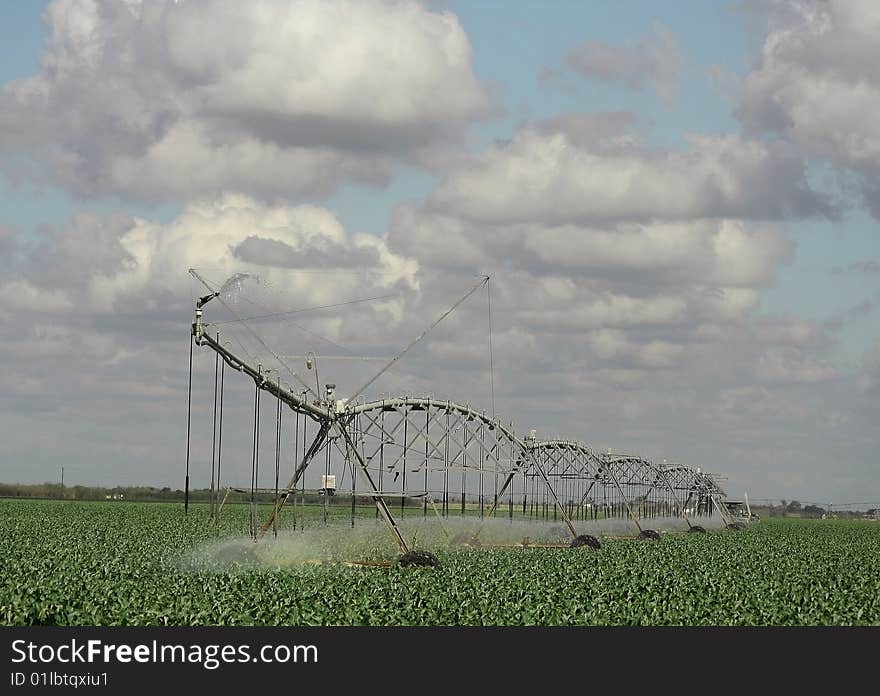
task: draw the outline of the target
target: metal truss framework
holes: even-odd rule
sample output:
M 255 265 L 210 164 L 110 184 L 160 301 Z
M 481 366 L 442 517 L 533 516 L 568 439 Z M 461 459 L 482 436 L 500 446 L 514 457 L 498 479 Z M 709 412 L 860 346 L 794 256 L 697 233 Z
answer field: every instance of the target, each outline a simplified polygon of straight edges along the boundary
M 452 401 L 408 396 L 374 401 L 337 400 L 330 385 L 318 399 L 271 378 L 270 373 L 241 359 L 210 334 L 200 307 L 210 296 L 198 303 L 192 329 L 195 345 L 211 347 L 223 364 L 250 377 L 255 382 L 255 433 L 258 429 L 260 395 L 264 392 L 276 398 L 280 432 L 281 404 L 314 422 L 314 437 L 298 458 L 292 475 L 284 486 L 278 486 L 273 512 L 261 527 L 251 529 L 257 539 L 275 524 L 279 510 L 304 486 L 308 467 L 323 454 L 325 476 L 333 473 L 348 484 L 338 492 L 351 494 L 352 506 L 357 497 L 370 497 L 404 554 L 409 548 L 397 525 L 394 509 L 412 515 L 417 502 L 423 514 L 562 520 L 575 538 L 574 521 L 627 517 L 642 531 L 641 521 L 662 516 L 682 517 L 690 524 L 689 516 L 702 516 L 717 512 L 729 523 L 724 492 L 712 475 L 683 465 L 665 466 L 637 456 L 596 452 L 579 441 L 538 439 L 534 430 L 521 438 L 513 427 L 468 406 Z

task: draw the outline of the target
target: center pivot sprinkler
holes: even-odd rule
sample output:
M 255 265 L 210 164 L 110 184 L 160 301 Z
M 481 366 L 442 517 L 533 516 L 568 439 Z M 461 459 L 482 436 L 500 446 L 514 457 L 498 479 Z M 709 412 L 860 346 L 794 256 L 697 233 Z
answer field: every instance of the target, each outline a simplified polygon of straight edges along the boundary
M 685 466 L 661 467 L 639 457 L 595 453 L 584 443 L 568 440 L 539 440 L 535 430 L 519 435 L 512 424 L 465 403 L 425 396 L 387 396 L 380 400 L 366 400 L 360 395 L 447 316 L 489 281 L 484 277 L 348 398 L 337 397 L 335 384 L 321 383 L 317 361 L 329 357 L 307 352 L 306 368 L 314 371 L 314 381 L 301 378 L 286 361 L 278 354 L 236 310 L 227 287 L 240 293 L 250 274 L 239 274 L 215 287 L 192 269 L 191 274 L 210 291 L 198 299 L 192 329 L 192 344 L 209 347 L 215 354 L 215 366 L 211 512 L 216 530 L 225 501 L 220 502 L 220 466 L 223 441 L 224 379 L 228 368 L 254 380 L 253 450 L 250 491 L 250 534 L 256 543 L 270 531 L 277 537 L 281 513 L 289 506 L 295 527 L 300 529 L 309 505 L 321 507 L 325 524 L 343 511 L 351 526 L 368 515 L 382 521 L 397 545 L 397 566 L 441 567 L 436 555 L 407 542 L 397 522 L 428 517 L 429 503 L 441 524 L 451 515 L 469 523 L 448 542 L 451 547 L 498 546 L 601 549 L 601 541 L 585 531 L 614 519 L 630 519 L 640 539 L 657 541 L 661 534 L 643 524 L 652 518 L 677 517 L 685 519 L 691 533 L 705 532 L 687 516 L 720 513 L 731 529 L 735 521 L 725 506 L 725 494 L 711 475 Z M 275 400 L 275 489 L 260 485 L 260 404 L 266 397 Z M 507 544 L 480 538 L 490 522 L 514 525 L 502 534 L 507 539 L 531 533 L 532 525 L 544 524 L 553 540 Z M 285 486 L 280 480 L 282 443 L 292 441 L 291 473 Z M 207 304 L 227 309 L 233 320 L 209 323 L 203 314 Z M 256 512 L 271 494 L 275 502 L 262 525 Z M 296 422 L 283 427 L 284 414 L 293 412 Z M 240 326 L 242 335 L 220 336 L 219 327 L 231 333 Z M 187 463 L 191 442 L 187 428 Z M 278 317 L 272 313 L 250 319 Z

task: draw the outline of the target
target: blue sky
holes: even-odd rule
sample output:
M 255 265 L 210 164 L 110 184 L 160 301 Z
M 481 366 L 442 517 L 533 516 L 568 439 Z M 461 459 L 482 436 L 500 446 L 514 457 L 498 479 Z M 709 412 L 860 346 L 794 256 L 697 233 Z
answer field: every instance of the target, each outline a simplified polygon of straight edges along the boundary
M 654 147 L 682 148 L 685 133 L 726 133 L 739 131 L 729 94 L 717 74 L 744 75 L 761 40 L 752 30 L 756 19 L 738 10 L 739 3 L 687 1 L 659 5 L 655 2 L 554 2 L 550 11 L 546 2 L 514 2 L 450 2 L 472 43 L 475 73 L 491 86 L 503 107 L 503 113 L 475 125 L 473 147 L 511 136 L 518 123 L 573 111 L 633 111 L 649 121 L 648 140 Z M 788 232 L 798 245 L 793 264 L 779 268 L 776 286 L 763 291 L 762 308 L 766 313 L 796 315 L 820 321 L 837 316 L 867 300 L 880 304 L 880 276 L 833 273 L 834 269 L 880 256 L 880 241 L 875 220 L 862 211 L 852 211 L 839 222 L 803 221 L 788 223 Z M 539 78 L 545 68 L 563 69 L 566 54 L 577 44 L 590 39 L 621 45 L 650 33 L 658 22 L 674 32 L 686 57 L 686 66 L 675 96 L 666 103 L 650 91 L 631 90 L 597 80 L 583 80 L 568 71 L 553 85 L 542 84 Z M 75 210 L 122 211 L 168 222 L 181 208 L 175 203 L 149 204 L 105 198 L 84 201 L 54 187 L 0 180 L 2 222 L 28 229 L 41 223 L 62 224 Z M 424 197 L 437 184 L 439 176 L 403 165 L 387 187 L 345 184 L 326 201 L 348 228 L 382 235 L 398 202 Z M 0 83 L 30 75 L 37 71 L 48 29 L 41 16 L 48 2 L 6 2 L 0 10 Z M 849 320 L 840 333 L 840 350 L 835 359 L 849 364 L 880 337 L 876 311 Z
M 825 463 L 817 453 L 844 441 L 857 471 L 840 470 L 836 497 L 857 490 L 871 480 L 876 437 L 863 426 L 880 386 L 880 234 L 858 186 L 876 180 L 880 163 L 839 146 L 848 127 L 869 142 L 878 136 L 872 121 L 809 113 L 810 101 L 792 102 L 788 116 L 815 115 L 808 128 L 786 130 L 764 115 L 785 98 L 810 95 L 811 70 L 838 76 L 845 95 L 847 63 L 818 67 L 798 54 L 799 16 L 738 1 L 427 1 L 406 16 L 404 39 L 412 55 L 401 55 L 383 33 L 395 4 L 338 0 L 352 26 L 322 26 L 321 2 L 298 5 L 317 34 L 344 34 L 379 66 L 393 67 L 377 82 L 369 59 L 352 69 L 328 41 L 317 68 L 325 88 L 316 111 L 282 99 L 276 84 L 314 57 L 294 34 L 275 35 L 294 6 L 268 1 L 259 14 L 248 3 L 225 5 L 235 16 L 197 12 L 211 4 L 174 3 L 175 21 L 214 32 L 215 42 L 187 41 L 177 56 L 142 54 L 143 82 L 109 61 L 73 71 L 70 84 L 40 71 L 43 56 L 76 60 L 92 50 L 171 45 L 170 25 L 130 24 L 110 1 L 55 0 L 77 20 L 55 27 L 66 42 L 52 47 L 43 13 L 49 1 L 3 2 L 0 14 L 0 106 L 9 132 L 0 136 L 0 253 L 13 227 L 20 254 L 2 270 L 19 298 L 9 320 L 23 344 L 8 347 L 7 364 L 21 366 L 9 385 L 7 430 L 28 431 L 19 403 L 39 400 L 50 382 L 71 400 L 92 399 L 115 418 L 121 407 L 106 387 L 108 371 L 142 374 L 141 417 L 159 403 L 156 430 L 174 440 L 175 360 L 164 340 L 182 267 L 199 250 L 217 252 L 219 265 L 267 262 L 261 236 L 279 229 L 294 240 L 313 225 L 321 244 L 300 240 L 302 257 L 321 266 L 330 248 L 354 265 L 364 258 L 356 233 L 372 234 L 390 273 L 422 293 L 398 327 L 401 340 L 479 267 L 498 264 L 511 272 L 498 280 L 500 330 L 523 354 L 505 356 L 511 373 L 499 385 L 524 382 L 506 398 L 533 407 L 541 394 L 579 382 L 571 403 L 611 403 L 587 416 L 553 402 L 545 411 L 555 432 L 583 429 L 674 459 L 712 457 L 731 441 L 717 467 L 732 471 L 733 485 L 805 498 L 818 487 L 798 467 L 820 472 Z M 628 161 L 598 136 L 584 146 L 567 117 L 633 113 L 639 138 Z M 155 314 L 133 337 L 103 313 L 140 291 Z M 104 354 L 106 364 L 81 366 L 83 384 L 63 362 L 41 357 L 59 340 Z M 763 143 L 769 154 L 757 163 L 688 140 L 690 136 L 728 138 L 741 149 Z M 552 134 L 568 142 L 573 157 L 552 162 L 545 197 L 524 198 L 546 182 L 529 179 L 530 169 L 552 160 Z M 816 4 L 840 32 L 847 32 L 846 12 L 872 13 L 871 3 Z M 861 37 L 807 31 L 801 39 L 818 56 L 824 40 L 856 50 Z M 22 442 L 47 471 L 53 470 L 58 448 L 41 448 L 37 426 Z M 196 85 L 208 108 L 188 99 L 193 65 L 214 68 L 216 83 Z M 119 445 L 109 441 L 79 464 L 106 473 Z M 78 415 L 65 423 L 67 437 L 91 439 L 103 426 Z M 439 372 L 459 347 L 437 347 L 437 383 L 468 385 L 468 378 Z M 823 194 L 839 203 L 839 220 L 802 215 Z M 226 73 L 218 44 L 244 67 L 253 95 Z M 35 75 L 52 99 L 46 109 L 15 86 Z M 794 40 L 763 60 L 760 48 L 775 29 Z M 237 33 L 251 21 L 261 39 L 241 54 Z M 642 188 L 620 190 L 617 168 L 626 166 Z M 559 359 L 544 375 L 524 372 L 548 354 Z M 746 231 L 732 242 L 717 227 L 727 218 Z M 143 219 L 131 229 L 116 229 L 112 212 Z M 131 98 L 131 108 L 99 88 L 105 80 Z M 411 108 L 389 127 L 387 104 Z M 787 212 L 769 213 L 763 185 Z M 146 291 L 160 285 L 168 289 L 167 307 Z M 32 159 L 38 176 L 26 177 L 16 161 Z M 77 33 L 93 19 L 95 43 Z M 80 169 L 62 170 L 55 163 L 79 159 Z M 804 162 L 804 180 L 784 164 Z M 146 387 L 167 386 L 166 402 Z M 452 30 L 436 13 L 454 13 Z M 594 172 L 580 169 L 571 162 L 593 162 Z M 96 214 L 75 224 L 70 221 L 83 211 Z M 795 246 L 790 260 L 782 236 Z M 731 180 L 715 189 L 711 177 Z M 379 343 L 358 349 L 391 350 Z
M 754 18 L 737 10 L 739 3 L 692 1 L 659 4 L 655 2 L 555 2 L 551 13 L 546 2 L 464 2 L 452 4 L 475 47 L 476 72 L 497 86 L 509 111 L 505 118 L 489 122 L 479 131 L 484 139 L 508 137 L 518 119 L 547 118 L 561 112 L 577 110 L 629 110 L 651 119 L 650 142 L 660 147 L 681 148 L 685 132 L 714 133 L 736 132 L 740 128 L 732 114 L 733 106 L 715 69 L 742 77 L 760 46 L 760 37 L 748 31 L 754 27 Z M 789 224 L 789 233 L 798 244 L 794 263 L 780 269 L 776 287 L 764 291 L 762 306 L 766 313 L 791 313 L 819 321 L 836 316 L 868 299 L 880 305 L 880 276 L 842 276 L 831 271 L 867 259 L 880 259 L 880 236 L 877 222 L 861 211 L 850 214 L 840 223 L 809 221 Z M 668 105 L 649 92 L 636 92 L 593 81 L 587 83 L 568 76 L 568 89 L 542 87 L 537 79 L 542 67 L 560 67 L 568 50 L 588 38 L 618 44 L 649 33 L 658 21 L 676 33 L 688 61 L 676 98 Z M 875 312 L 849 322 L 841 333 L 841 360 L 853 361 L 880 337 L 880 323 Z M 502 11 L 506 20 L 498 22 Z

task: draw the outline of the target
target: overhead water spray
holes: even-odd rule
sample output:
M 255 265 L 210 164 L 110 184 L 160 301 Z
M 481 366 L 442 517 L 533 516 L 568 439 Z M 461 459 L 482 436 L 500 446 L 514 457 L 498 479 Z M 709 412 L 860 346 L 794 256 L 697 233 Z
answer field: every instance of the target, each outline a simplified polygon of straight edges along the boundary
M 402 564 L 437 565 L 402 532 L 414 514 L 427 524 L 429 502 L 448 542 L 454 543 L 461 533 L 468 546 L 493 545 L 484 535 L 503 521 L 512 531 L 522 524 L 558 527 L 566 540 L 541 541 L 531 526 L 514 545 L 524 548 L 538 545 L 601 549 L 596 525 L 631 522 L 642 539 L 658 539 L 657 531 L 645 527 L 644 520 L 666 516 L 682 518 L 688 529 L 699 529 L 692 521 L 688 506 L 694 499 L 698 516 L 716 511 L 725 516 L 725 494 L 712 476 L 684 466 L 661 468 L 642 458 L 624 455 L 600 455 L 579 441 L 538 439 L 534 430 L 524 437 L 494 415 L 494 403 L 490 414 L 451 400 L 404 395 L 369 401 L 362 400 L 366 390 L 489 280 L 487 275 L 477 282 L 349 397 L 338 399 L 332 384 L 310 388 L 226 300 L 223 293 L 242 292 L 253 276 L 244 272 L 230 277 L 216 289 L 194 270 L 190 271 L 210 292 L 197 300 L 192 328 L 192 344 L 211 348 L 223 363 L 254 381 L 255 404 L 254 463 L 257 459 L 259 395 L 267 391 L 276 401 L 276 477 L 274 489 L 260 490 L 256 479 L 252 479 L 251 497 L 273 495 L 274 505 L 261 525 L 253 518 L 252 537 L 259 542 L 270 528 L 279 538 L 283 530 L 280 515 L 299 490 L 300 504 L 293 512 L 302 528 L 307 500 L 320 499 L 325 515 L 333 512 L 327 481 L 339 474 L 339 482 L 350 472 L 345 493 L 332 489 L 344 501 L 350 528 L 355 526 L 360 501 L 368 501 L 398 548 Z M 298 392 L 281 380 L 277 370 L 266 370 L 259 362 L 244 357 L 210 331 L 203 307 L 215 299 L 226 308 L 247 333 L 304 387 Z M 280 482 L 281 423 L 285 406 L 296 413 L 294 469 L 285 487 Z M 320 452 L 324 461 L 323 483 L 319 489 L 307 486 L 310 466 Z M 468 523 L 465 528 L 451 537 L 447 528 L 453 515 Z M 308 443 L 305 428 L 310 420 L 318 428 Z M 683 504 L 677 491 L 688 492 Z M 225 500 L 214 511 L 218 519 Z M 216 484 L 220 489 L 218 460 Z M 395 500 L 393 513 L 388 501 Z

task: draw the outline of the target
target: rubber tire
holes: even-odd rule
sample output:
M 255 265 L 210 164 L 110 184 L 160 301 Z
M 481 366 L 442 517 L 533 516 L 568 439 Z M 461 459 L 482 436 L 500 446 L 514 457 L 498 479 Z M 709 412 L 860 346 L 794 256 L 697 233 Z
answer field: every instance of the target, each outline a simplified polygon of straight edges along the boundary
M 435 555 L 428 551 L 412 550 L 398 557 L 398 565 L 403 567 L 416 566 L 421 566 L 432 567 L 438 569 L 442 568 L 439 560 Z
M 569 548 L 575 548 L 588 547 L 592 549 L 597 550 L 601 548 L 601 542 L 595 537 L 587 534 L 583 534 L 575 537 L 571 542 Z
M 645 529 L 638 535 L 638 539 L 643 540 L 660 541 L 660 535 L 657 531 L 649 529 Z

